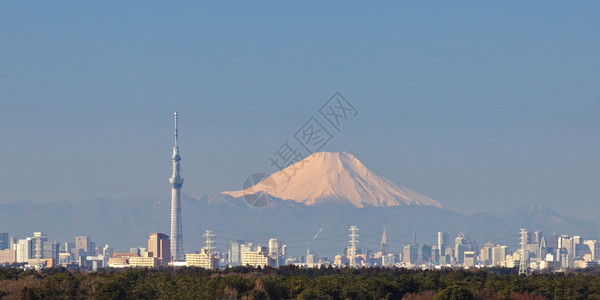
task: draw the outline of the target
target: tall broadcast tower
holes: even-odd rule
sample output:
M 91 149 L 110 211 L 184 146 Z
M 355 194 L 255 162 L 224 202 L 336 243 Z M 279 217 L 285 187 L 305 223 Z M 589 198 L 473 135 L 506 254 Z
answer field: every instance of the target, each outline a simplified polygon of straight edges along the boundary
M 179 155 L 178 140 L 178 113 L 175 111 L 174 116 L 175 123 L 174 130 L 174 143 L 172 160 L 173 162 L 173 172 L 171 177 L 169 180 L 171 187 L 171 237 L 170 235 L 171 241 L 170 245 L 171 249 L 171 253 L 173 257 L 173 261 L 185 261 L 183 246 L 182 222 L 181 209 L 181 188 L 183 184 L 183 179 L 180 175 L 181 165 L 180 167 L 181 156 Z

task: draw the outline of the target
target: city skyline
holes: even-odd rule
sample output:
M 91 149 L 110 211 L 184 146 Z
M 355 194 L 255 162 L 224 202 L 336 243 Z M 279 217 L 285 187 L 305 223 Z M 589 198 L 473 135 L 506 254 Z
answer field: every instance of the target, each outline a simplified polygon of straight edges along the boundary
M 286 265 L 292 265 L 311 268 L 331 265 L 337 267 L 349 266 L 354 267 L 384 266 L 423 269 L 439 269 L 444 267 L 463 268 L 480 268 L 493 267 L 518 268 L 520 273 L 540 272 L 556 270 L 562 271 L 595 267 L 600 259 L 600 245 L 597 240 L 591 240 L 579 235 L 569 235 L 520 229 L 520 246 L 512 247 L 490 240 L 484 242 L 471 239 L 468 234 L 461 232 L 449 243 L 449 232 L 437 232 L 438 241 L 418 242 L 413 231 L 413 240 L 397 248 L 388 248 L 386 230 L 384 226 L 379 249 L 376 244 L 370 244 L 363 247 L 356 247 L 360 242 L 359 228 L 353 225 L 349 229 L 351 238 L 344 247 L 340 247 L 333 257 L 325 257 L 307 248 L 305 254 L 295 246 L 290 247 L 286 241 L 271 237 L 266 244 L 254 241 L 236 239 L 217 247 L 213 247 L 215 234 L 209 229 L 204 234 L 206 241 L 203 249 L 186 252 L 184 261 L 176 262 L 167 259 L 170 255 L 169 237 L 161 233 L 149 233 L 147 247 L 137 246 L 125 250 L 112 248 L 109 244 L 98 243 L 88 236 L 77 236 L 74 243 L 67 241 L 50 241 L 46 232 L 34 232 L 33 236 L 22 238 L 10 236 L 9 248 L 0 243 L 0 264 L 10 265 L 17 263 L 25 267 L 45 268 L 58 266 L 98 270 L 102 268 L 145 267 L 187 266 L 215 269 L 243 265 L 276 267 Z M 9 234 L 0 232 L 1 237 Z
M 414 189 L 449 206 L 471 211 L 505 212 L 527 203 L 546 206 L 573 216 L 595 219 L 600 146 L 600 77 L 596 50 L 600 47 L 596 2 L 573 5 L 558 2 L 497 4 L 489 3 L 388 3 L 377 6 L 365 3 L 277 4 L 214 3 L 177 6 L 131 2 L 116 10 L 105 4 L 0 3 L 0 28 L 5 28 L 0 70 L 3 108 L 0 112 L 0 137 L 8 146 L 0 150 L 2 169 L 11 170 L 0 175 L 1 204 L 24 200 L 36 202 L 77 201 L 96 198 L 117 198 L 146 194 L 168 199 L 168 192 L 159 183 L 170 163 L 163 160 L 171 150 L 164 142 L 170 135 L 168 114 L 175 110 L 185 114 L 186 192 L 192 195 L 210 195 L 240 188 L 247 177 L 255 172 L 274 173 L 267 158 L 302 125 L 336 90 L 342 93 L 360 113 L 336 133 L 324 151 L 353 153 L 386 178 Z

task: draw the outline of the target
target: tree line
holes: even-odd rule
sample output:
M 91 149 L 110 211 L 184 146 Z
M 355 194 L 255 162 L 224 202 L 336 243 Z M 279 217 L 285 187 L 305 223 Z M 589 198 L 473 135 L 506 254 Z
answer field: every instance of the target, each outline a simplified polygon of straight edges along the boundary
M 285 266 L 277 268 L 236 267 L 213 271 L 199 268 L 129 269 L 107 269 L 96 272 L 58 268 L 45 269 L 40 271 L 26 271 L 10 268 L 0 268 L 0 299 L 406 299 L 410 300 L 431 299 L 600 299 L 600 268 L 574 273 L 550 273 L 519 276 L 514 269 L 457 270 L 453 269 L 433 270 L 415 270 L 400 268 L 381 268 L 377 267 L 356 269 L 327 267 L 306 269 L 293 266 Z

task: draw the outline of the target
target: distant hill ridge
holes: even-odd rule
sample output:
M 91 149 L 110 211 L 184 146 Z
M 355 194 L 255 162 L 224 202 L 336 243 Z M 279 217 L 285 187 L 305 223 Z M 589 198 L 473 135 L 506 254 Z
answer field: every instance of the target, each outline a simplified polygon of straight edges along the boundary
M 519 227 L 543 231 L 546 235 L 555 231 L 560 234 L 580 235 L 587 239 L 597 239 L 600 222 L 583 220 L 562 215 L 554 210 L 539 206 L 529 206 L 497 214 L 481 213 L 466 215 L 433 206 L 415 205 L 380 207 L 358 207 L 333 203 L 326 205 L 310 205 L 276 198 L 267 207 L 252 207 L 243 199 L 221 194 L 210 196 L 183 196 L 182 203 L 184 243 L 186 251 L 198 251 L 203 245 L 202 233 L 208 228 L 217 235 L 217 248 L 224 249 L 228 247 L 230 239 L 265 242 L 271 237 L 278 238 L 292 249 L 305 249 L 305 244 L 321 226 L 325 228 L 322 237 L 339 237 L 335 240 L 315 240 L 310 248 L 325 257 L 340 253 L 346 245 L 349 225 L 359 226 L 361 234 L 361 246 L 369 248 L 377 248 L 384 223 L 391 251 L 402 252 L 401 247 L 411 240 L 414 229 L 420 243 L 435 243 L 437 231 L 445 231 L 455 234 L 462 232 L 474 239 L 483 242 L 491 241 L 517 247 Z M 8 232 L 13 236 L 21 238 L 31 236 L 34 231 L 45 231 L 51 240 L 62 241 L 74 241 L 75 235 L 87 235 L 99 244 L 110 243 L 115 249 L 126 250 L 135 246 L 145 246 L 150 232 L 170 233 L 170 205 L 168 200 L 150 196 L 138 196 L 119 199 L 95 199 L 72 202 L 35 203 L 27 201 L 0 204 L 0 232 Z
M 437 231 L 456 233 L 462 232 L 474 239 L 483 242 L 491 241 L 517 247 L 519 229 L 540 230 L 547 234 L 555 231 L 560 234 L 581 235 L 586 239 L 598 239 L 600 219 L 589 221 L 566 216 L 546 207 L 532 205 L 502 213 L 484 213 L 464 214 L 444 208 L 439 202 L 393 183 L 369 170 L 355 157 L 348 153 L 334 153 L 322 152 L 313 154 L 301 162 L 283 170 L 293 174 L 291 167 L 299 169 L 290 179 L 280 171 L 268 177 L 277 189 L 271 203 L 263 207 L 252 206 L 241 196 L 249 190 L 225 192 L 215 195 L 191 196 L 185 195 L 182 200 L 184 246 L 187 251 L 198 251 L 203 245 L 202 235 L 207 228 L 216 234 L 217 248 L 221 250 L 228 248 L 230 238 L 263 243 L 274 237 L 288 244 L 290 251 L 305 252 L 307 243 L 320 228 L 325 228 L 321 237 L 329 237 L 321 241 L 317 239 L 311 245 L 311 249 L 326 257 L 341 253 L 346 245 L 349 225 L 357 225 L 361 231 L 361 247 L 377 248 L 383 224 L 388 234 L 388 241 L 391 251 L 398 253 L 412 237 L 412 231 L 416 229 L 419 243 L 435 243 Z M 13 236 L 20 238 L 31 236 L 34 231 L 45 231 L 52 241 L 73 241 L 76 235 L 88 235 L 99 244 L 109 243 L 118 250 L 127 250 L 131 247 L 145 245 L 150 232 L 170 233 L 170 200 L 149 195 L 116 199 L 102 198 L 72 202 L 35 203 L 27 201 L 0 204 L 0 232 L 8 232 Z M 252 191 L 260 191 L 263 187 L 258 183 Z

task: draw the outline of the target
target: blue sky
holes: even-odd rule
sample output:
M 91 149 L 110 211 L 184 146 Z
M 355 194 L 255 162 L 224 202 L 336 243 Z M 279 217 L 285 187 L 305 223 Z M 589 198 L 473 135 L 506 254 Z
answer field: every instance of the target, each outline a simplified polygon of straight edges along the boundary
M 596 2 L 520 1 L 490 3 L 478 2 L 380 2 L 378 6 L 364 2 L 176 2 L 5 2 L 0 2 L 0 150 L 0 202 L 27 200 L 39 202 L 150 194 L 167 198 L 169 193 L 172 111 L 180 111 L 183 191 L 190 194 L 210 194 L 240 188 L 245 178 L 255 172 L 274 172 L 267 159 L 336 91 L 340 91 L 359 111 L 323 150 L 351 152 L 377 173 L 450 206 L 473 211 L 503 211 L 529 203 L 545 205 L 571 215 L 594 218 L 599 207 L 600 99 L 600 4 Z

